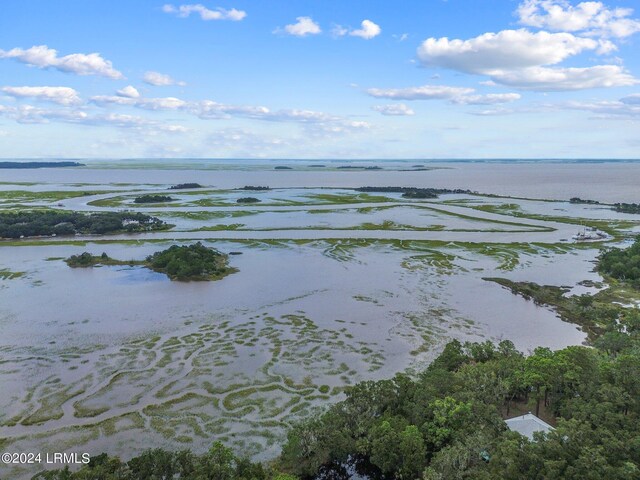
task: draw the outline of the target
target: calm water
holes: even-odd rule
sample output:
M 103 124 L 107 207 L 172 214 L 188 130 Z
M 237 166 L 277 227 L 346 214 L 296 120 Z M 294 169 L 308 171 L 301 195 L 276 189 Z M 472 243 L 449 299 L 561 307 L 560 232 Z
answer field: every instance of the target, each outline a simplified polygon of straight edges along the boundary
M 129 457 L 148 447 L 206 449 L 214 439 L 224 440 L 238 452 L 265 459 L 276 455 L 288 424 L 310 413 L 321 401 L 341 399 L 340 388 L 361 380 L 389 377 L 396 372 L 423 368 L 451 337 L 463 340 L 510 339 L 524 352 L 541 345 L 557 348 L 584 342 L 585 335 L 574 326 L 560 321 L 553 311 L 536 306 L 481 278 L 495 276 L 573 287 L 583 280 L 600 280 L 592 267 L 599 247 L 574 249 L 568 241 L 577 225 L 507 217 L 465 208 L 464 202 L 516 203 L 523 212 L 563 217 L 640 220 L 640 216 L 624 216 L 598 206 L 528 200 L 456 196 L 443 196 L 436 204 L 441 212 L 404 205 L 378 210 L 379 204 L 279 207 L 251 207 L 252 214 L 223 221 L 242 224 L 245 231 L 184 232 L 219 220 L 175 220 L 182 232 L 108 237 L 112 242 L 80 246 L 44 243 L 31 246 L 0 245 L 0 268 L 25 273 L 19 278 L 0 280 L 0 434 L 10 451 L 51 450 L 54 446 L 94 453 L 105 451 Z M 225 167 L 224 162 L 194 164 L 202 170 L 170 169 L 171 163 L 155 162 L 157 169 L 123 169 L 121 163 L 90 163 L 90 169 L 0 170 L 0 182 L 37 182 L 30 186 L 1 185 L 4 190 L 106 189 L 156 189 L 191 180 L 216 188 L 235 188 L 247 185 L 338 188 L 374 185 L 462 188 L 503 195 L 564 200 L 573 196 L 609 202 L 638 200 L 639 163 L 517 163 L 443 163 L 428 171 L 403 172 L 407 162 L 374 162 L 387 170 L 319 171 L 290 161 L 293 170 L 273 171 L 274 161 Z M 241 251 L 229 261 L 240 271 L 217 282 L 181 283 L 139 267 L 68 268 L 61 259 L 85 250 L 122 259 L 140 259 L 172 244 L 171 240 L 200 238 L 224 252 Z M 446 223 L 444 231 L 353 230 L 356 225 L 387 220 L 419 227 Z M 531 231 L 515 231 L 511 225 L 496 231 L 496 220 L 529 223 Z M 90 209 L 87 198 L 64 200 L 65 208 Z M 190 210 L 229 213 L 241 207 L 190 208 Z M 326 399 L 318 399 L 321 384 L 333 389 Z M 11 478 L 28 477 L 33 471 L 10 471 Z M 287 190 L 279 193 L 301 199 L 305 192 Z M 380 239 L 407 239 L 403 245 Z M 543 226 L 557 229 L 550 232 L 536 230 Z M 135 238 L 135 245 L 116 241 Z M 473 211 L 474 220 L 459 217 Z M 444 199 L 463 203 L 443 204 Z

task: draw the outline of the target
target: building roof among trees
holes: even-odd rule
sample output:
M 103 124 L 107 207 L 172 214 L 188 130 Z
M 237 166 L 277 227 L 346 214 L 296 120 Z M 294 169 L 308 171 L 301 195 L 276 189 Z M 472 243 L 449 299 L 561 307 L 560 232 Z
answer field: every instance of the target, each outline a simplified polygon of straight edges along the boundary
M 526 437 L 533 441 L 533 434 L 536 432 L 542 432 L 547 433 L 554 430 L 554 428 L 530 412 L 529 413 L 516 417 L 505 420 L 505 422 L 510 430 L 515 431 Z

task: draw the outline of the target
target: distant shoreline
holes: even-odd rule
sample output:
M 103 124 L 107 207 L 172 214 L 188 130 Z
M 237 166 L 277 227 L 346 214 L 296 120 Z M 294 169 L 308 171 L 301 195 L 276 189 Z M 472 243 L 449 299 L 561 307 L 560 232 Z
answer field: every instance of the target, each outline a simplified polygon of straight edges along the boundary
M 49 168 L 72 167 L 78 167 L 85 166 L 85 164 L 73 161 L 61 161 L 57 162 L 41 161 L 30 161 L 24 162 L 6 161 L 2 161 L 0 164 L 0 169 L 26 169 Z

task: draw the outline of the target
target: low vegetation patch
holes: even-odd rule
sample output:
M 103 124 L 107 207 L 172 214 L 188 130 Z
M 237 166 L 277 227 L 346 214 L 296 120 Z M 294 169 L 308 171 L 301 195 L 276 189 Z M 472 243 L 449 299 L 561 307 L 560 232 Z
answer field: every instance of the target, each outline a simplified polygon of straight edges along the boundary
M 111 258 L 104 252 L 98 256 L 84 251 L 81 255 L 73 255 L 66 259 L 65 260 L 68 266 L 73 268 L 90 267 L 101 265 L 143 265 L 144 262 L 135 260 L 123 261 Z

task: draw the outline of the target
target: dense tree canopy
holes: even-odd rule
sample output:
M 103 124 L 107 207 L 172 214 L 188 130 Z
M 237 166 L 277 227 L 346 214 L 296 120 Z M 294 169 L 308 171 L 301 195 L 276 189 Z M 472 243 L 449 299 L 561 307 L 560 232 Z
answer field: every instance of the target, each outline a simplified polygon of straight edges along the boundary
M 240 197 L 242 198 L 238 198 L 236 202 L 239 203 L 257 203 L 261 202 L 261 200 L 257 198 L 253 197 Z
M 169 202 L 175 199 L 171 197 L 166 195 L 151 195 L 143 195 L 135 198 L 133 202 L 139 204 L 144 203 L 158 203 Z
M 187 189 L 202 188 L 202 185 L 193 182 L 191 183 L 183 183 L 174 185 L 170 187 L 170 189 L 175 190 L 183 189 Z
M 637 238 L 633 245 L 626 249 L 612 248 L 604 252 L 599 259 L 598 270 L 603 273 L 620 280 L 628 282 L 637 288 L 640 288 L 640 238 Z
M 37 210 L 35 211 L 0 212 L 0 238 L 14 238 L 40 236 L 86 234 L 101 234 L 121 232 L 133 232 L 164 229 L 170 227 L 160 219 L 145 214 L 132 212 L 104 212 L 89 214 L 48 210 Z
M 636 214 L 640 213 L 640 204 L 634 203 L 617 203 L 615 204 L 614 205 L 614 210 L 618 212 L 625 213 Z
M 146 259 L 147 266 L 153 270 L 167 274 L 171 279 L 180 280 L 209 280 L 219 278 L 235 271 L 235 270 L 227 266 L 227 256 L 214 249 L 205 247 L 201 242 L 190 245 L 174 245 L 167 249 L 153 254 Z

